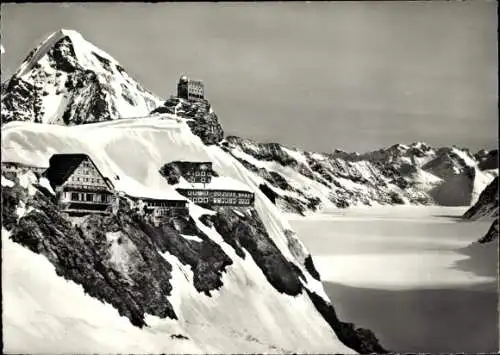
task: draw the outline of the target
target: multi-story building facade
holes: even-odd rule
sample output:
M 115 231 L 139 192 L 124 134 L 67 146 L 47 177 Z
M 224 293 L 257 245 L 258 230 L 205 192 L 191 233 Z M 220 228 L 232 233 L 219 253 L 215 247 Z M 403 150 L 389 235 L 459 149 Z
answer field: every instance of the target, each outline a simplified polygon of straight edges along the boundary
M 210 183 L 212 178 L 212 162 L 196 162 L 184 161 L 175 162 L 175 164 L 179 169 L 181 174 L 188 182 L 193 183 Z
M 143 197 L 139 198 L 131 198 L 137 202 L 140 200 L 144 205 L 144 212 L 150 216 L 152 223 L 156 226 L 158 226 L 167 219 L 171 217 L 182 216 L 189 216 L 189 210 L 187 206 L 187 200 L 177 199 L 160 199 L 146 198 Z
M 178 91 L 177 96 L 184 99 L 191 101 L 196 100 L 200 100 L 204 99 L 204 84 L 202 81 L 189 79 L 185 76 L 181 76 L 181 78 L 179 79 L 177 91 Z
M 117 212 L 119 207 L 119 196 L 126 196 L 135 202 L 142 201 L 146 213 L 150 216 L 153 223 L 158 226 L 164 219 L 168 217 L 188 214 L 187 201 L 183 199 L 159 199 L 144 197 L 136 197 L 119 193 L 108 178 L 104 177 L 98 168 L 87 154 L 56 154 L 51 157 L 49 167 L 44 173 L 55 192 L 60 210 L 71 216 L 75 216 L 96 213 L 106 214 Z
M 201 206 L 213 207 L 222 206 L 248 207 L 253 206 L 255 199 L 254 193 L 246 191 L 201 189 L 188 189 L 178 188 L 177 191 L 184 196 L 191 200 L 192 202 Z
M 118 209 L 118 196 L 111 181 L 107 178 L 103 176 L 97 167 L 87 154 L 55 154 L 50 159 L 50 166 L 43 174 L 48 180 L 55 191 L 59 206 L 62 211 L 71 215 L 79 215 L 93 213 L 110 213 Z

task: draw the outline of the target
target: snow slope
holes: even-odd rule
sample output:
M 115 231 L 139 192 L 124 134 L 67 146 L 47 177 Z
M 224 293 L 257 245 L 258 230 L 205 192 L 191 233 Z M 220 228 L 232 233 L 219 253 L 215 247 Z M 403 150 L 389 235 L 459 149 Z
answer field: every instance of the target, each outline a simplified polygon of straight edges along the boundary
M 116 309 L 85 294 L 82 287 L 57 275 L 52 264 L 43 256 L 34 253 L 9 239 L 9 232 L 2 228 L 2 269 L 3 323 L 3 337 L 4 351 L 10 353 L 46 353 L 57 354 L 80 353 L 158 353 L 167 350 L 176 353 L 204 353 L 204 349 L 196 346 L 192 340 L 178 340 L 170 338 L 170 334 L 183 334 L 184 330 L 176 322 L 156 319 L 157 326 L 150 329 L 140 329 L 132 325 L 127 318 L 119 315 Z
M 214 169 L 222 176 L 237 180 L 256 192 L 255 207 L 269 235 L 285 258 L 299 267 L 306 277 L 305 287 L 326 299 L 321 283 L 310 276 L 304 266 L 304 259 L 309 254 L 302 243 L 294 236 L 285 235 L 285 230 L 292 230 L 278 210 L 258 189 L 255 178 L 242 165 L 216 146 L 206 147 L 197 136 L 193 135 L 185 122 L 180 122 L 171 116 L 128 119 L 71 127 L 23 122 L 12 122 L 2 127 L 2 159 L 27 163 L 48 164 L 48 160 L 53 153 L 85 152 L 91 156 L 118 188 L 130 193 L 141 192 L 146 188 L 158 195 L 165 193 L 173 193 L 158 171 L 166 162 L 178 160 L 212 161 Z M 306 294 L 302 293 L 294 297 L 279 293 L 267 280 L 252 258 L 241 259 L 215 230 L 198 221 L 197 208 L 191 204 L 190 211 L 199 228 L 218 244 L 234 262 L 223 276 L 224 286 L 210 297 L 196 291 L 192 282 L 192 271 L 175 257 L 167 253 L 163 256 L 173 265 L 173 293 L 169 298 L 179 318 L 178 322 L 188 337 L 193 340 L 194 344 L 188 342 L 187 353 L 198 346 L 205 352 L 281 352 L 285 351 L 354 353 L 340 342 L 331 328 L 318 312 Z M 99 353 L 112 348 L 114 352 L 124 349 L 114 344 L 104 344 Z M 28 343 L 19 344 L 18 351 L 33 352 Z M 152 327 L 152 332 L 163 332 L 166 328 L 160 323 L 159 328 Z M 67 298 L 68 309 L 78 304 Z M 15 328 L 6 327 L 5 332 L 16 332 Z M 84 334 L 73 334 L 80 342 Z M 153 340 L 154 346 L 161 348 L 162 344 Z M 290 238 L 294 239 L 293 250 L 290 246 Z M 57 299 L 51 299 L 56 305 Z M 11 319 L 3 324 L 15 321 Z M 150 351 L 145 348 L 141 352 Z M 170 352 L 169 348 L 162 350 Z

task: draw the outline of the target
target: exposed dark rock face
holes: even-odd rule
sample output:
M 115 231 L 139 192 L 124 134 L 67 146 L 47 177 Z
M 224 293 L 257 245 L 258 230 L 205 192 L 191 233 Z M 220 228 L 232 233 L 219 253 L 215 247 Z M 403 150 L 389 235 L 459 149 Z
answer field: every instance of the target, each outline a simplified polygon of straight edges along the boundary
M 183 229 L 183 234 L 198 237 L 201 241 L 187 239 L 175 231 L 170 224 L 164 224 L 160 226 L 160 230 L 156 232 L 159 239 L 159 247 L 162 252 L 168 251 L 175 256 L 185 265 L 190 265 L 194 275 L 194 286 L 198 292 L 202 292 L 210 297 L 210 291 L 218 289 L 223 286 L 221 278 L 227 267 L 233 263 L 231 259 L 224 252 L 221 247 L 210 239 L 200 230 L 196 226 L 193 220 L 189 217 L 191 229 L 189 230 Z
M 160 168 L 160 173 L 167 181 L 170 185 L 173 185 L 178 184 L 182 175 L 181 171 L 178 166 L 175 165 L 170 163 L 166 164 Z
M 273 171 L 269 171 L 265 169 L 260 169 L 243 159 L 233 154 L 226 144 L 222 144 L 221 148 L 231 155 L 242 164 L 245 168 L 263 178 L 272 186 L 278 187 L 283 190 L 291 192 L 299 196 L 298 198 L 291 197 L 287 195 L 283 195 L 271 190 L 271 188 L 265 184 L 261 184 L 259 188 L 274 204 L 279 206 L 282 211 L 296 213 L 303 215 L 307 209 L 314 211 L 318 210 L 321 205 L 321 199 L 309 195 L 300 189 L 293 188 L 280 173 Z
M 381 346 L 377 338 L 373 332 L 367 329 L 361 328 L 357 328 L 351 323 L 346 323 L 339 320 L 332 305 L 328 303 L 315 293 L 310 291 L 306 291 L 318 311 L 325 319 L 335 332 L 340 340 L 346 345 L 361 354 L 371 354 L 369 353 L 386 354 L 390 352 Z
M 274 242 L 269 236 L 261 220 L 257 213 L 253 208 L 245 209 L 240 209 L 236 214 L 233 209 L 225 208 L 219 208 L 214 218 L 214 226 L 217 231 L 223 238 L 225 242 L 232 246 L 239 257 L 245 258 L 244 249 L 248 252 L 262 271 L 267 279 L 273 286 L 279 292 L 294 296 L 302 292 L 302 287 L 300 278 L 304 278 L 299 268 L 283 256 Z
M 306 269 L 316 280 L 321 281 L 320 276 L 314 265 L 311 255 L 308 255 L 305 260 L 304 265 Z
M 480 151 L 474 155 L 475 159 L 478 161 L 478 165 L 479 169 L 483 170 L 494 169 L 498 169 L 499 165 L 499 162 L 498 149 L 495 149 L 490 151 L 482 150 Z
M 173 161 L 165 164 L 160 168 L 159 173 L 166 179 L 169 184 L 174 185 L 180 182 L 180 177 L 186 177 L 183 174 L 183 170 L 180 165 L 181 162 L 177 161 Z M 191 162 L 182 162 L 186 170 L 190 169 L 189 166 L 191 163 L 194 167 L 195 164 Z M 209 171 L 210 175 L 214 177 L 218 177 L 220 175 L 213 169 Z M 185 166 L 188 165 L 188 167 Z
M 456 170 L 461 173 L 469 168 L 466 162 L 462 158 L 454 152 L 452 148 L 444 147 L 437 150 L 436 155 L 437 157 L 423 165 L 423 169 L 431 173 L 440 178 L 446 180 L 457 175 Z
M 211 145 L 219 143 L 224 137 L 224 133 L 222 127 L 216 114 L 212 111 L 210 103 L 206 100 L 189 101 L 180 99 L 172 96 L 159 107 L 152 111 L 151 114 L 160 113 L 177 113 L 178 116 L 188 119 L 187 123 L 193 133 L 199 137 L 205 145 Z
M 270 201 L 274 204 L 276 204 L 276 198 L 278 195 L 266 184 L 260 184 L 259 187 L 262 193 L 263 192 L 265 196 L 269 198 Z
M 395 192 L 391 192 L 390 194 L 391 202 L 394 204 L 403 204 L 405 203 L 403 199 L 402 199 L 400 195 L 399 195 Z
M 435 187 L 430 193 L 433 198 L 439 205 L 448 206 L 465 206 L 470 204 L 472 199 L 472 195 L 475 172 L 474 168 L 466 167 L 460 174 L 454 175 L 450 175 L 445 182 Z
M 486 216 L 494 217 L 498 217 L 499 197 L 499 178 L 495 177 L 491 183 L 482 191 L 479 197 L 477 202 L 471 207 L 467 210 L 463 216 L 464 219 L 472 219 L 472 220 Z
M 40 123 L 40 118 L 43 114 L 43 108 L 42 101 L 36 93 L 41 91 L 32 84 L 17 77 L 13 77 L 9 81 L 2 93 L 2 111 L 1 124 L 6 123 L 14 120 L 14 116 L 13 112 L 19 112 L 23 115 L 19 117 L 23 120 L 32 120 L 33 122 Z
M 37 52 L 34 59 L 35 49 L 28 55 L 23 64 L 30 65 L 22 76 L 13 76 L 2 89 L 2 101 L 1 120 L 2 124 L 12 121 L 28 121 L 40 123 L 44 117 L 45 108 L 42 98 L 50 95 L 56 100 L 61 100 L 61 108 L 54 117 L 44 119 L 45 123 L 52 123 L 69 125 L 99 122 L 124 117 L 128 110 L 117 107 L 117 101 L 125 100 L 129 104 L 129 108 L 137 108 L 139 100 L 145 107 L 144 115 L 157 106 L 158 99 L 139 84 L 129 77 L 125 71 L 116 63 L 84 47 L 79 49 L 98 59 L 93 63 L 82 62 L 75 53 L 75 46 L 80 45 L 74 42 L 71 36 L 62 36 L 60 40 L 51 45 L 46 51 Z M 122 86 L 119 92 L 114 87 Z M 119 86 L 117 79 L 121 79 Z
M 499 238 L 499 221 L 498 216 L 493 222 L 487 233 L 482 238 L 477 241 L 482 244 L 489 243 Z
M 201 216 L 200 216 L 199 220 L 206 226 L 210 228 L 214 227 L 213 226 L 213 216 L 211 215 L 206 214 Z
M 276 143 L 259 143 L 244 139 L 234 136 L 229 136 L 225 138 L 229 145 L 241 147 L 242 151 L 260 160 L 265 161 L 275 161 L 279 163 L 284 166 L 298 166 L 300 163 L 287 153 L 280 144 Z

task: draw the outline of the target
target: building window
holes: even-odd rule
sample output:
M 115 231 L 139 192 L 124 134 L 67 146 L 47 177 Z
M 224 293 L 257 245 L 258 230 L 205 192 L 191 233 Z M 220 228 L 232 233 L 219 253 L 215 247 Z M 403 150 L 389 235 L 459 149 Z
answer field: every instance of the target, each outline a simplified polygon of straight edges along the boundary
M 77 193 L 71 193 L 71 200 L 76 201 L 80 200 L 79 199 L 79 194 Z
M 93 194 L 86 194 L 86 201 L 89 202 L 93 202 Z

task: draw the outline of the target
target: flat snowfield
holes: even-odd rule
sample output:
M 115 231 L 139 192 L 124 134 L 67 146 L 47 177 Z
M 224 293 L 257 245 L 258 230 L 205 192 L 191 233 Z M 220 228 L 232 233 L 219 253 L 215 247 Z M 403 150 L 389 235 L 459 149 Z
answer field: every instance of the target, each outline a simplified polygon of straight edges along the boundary
M 400 352 L 496 352 L 498 348 L 497 279 L 497 244 L 469 246 L 488 230 L 491 221 L 469 222 L 458 219 L 468 207 L 431 207 L 397 206 L 393 207 L 363 207 L 329 211 L 305 218 L 291 217 L 290 223 L 311 252 L 316 266 L 321 275 L 327 292 L 342 319 L 373 330 L 387 349 Z

